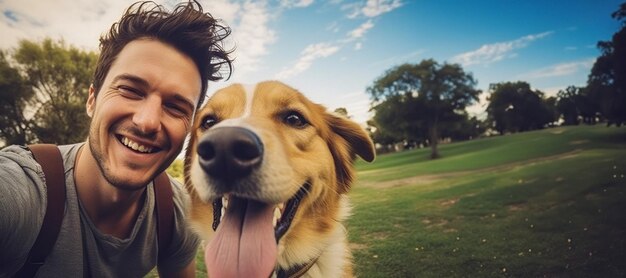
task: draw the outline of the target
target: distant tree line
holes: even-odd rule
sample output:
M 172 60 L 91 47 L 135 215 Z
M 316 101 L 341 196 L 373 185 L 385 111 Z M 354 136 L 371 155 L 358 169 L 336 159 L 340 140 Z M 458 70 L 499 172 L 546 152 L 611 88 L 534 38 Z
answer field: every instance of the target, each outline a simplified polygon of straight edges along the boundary
M 591 70 L 585 87 L 570 86 L 558 92 L 556 97 L 546 97 L 545 93 L 531 88 L 529 82 L 519 81 L 490 84 L 488 91 L 488 103 L 485 120 L 469 117 L 466 108 L 478 101 L 478 96 L 481 92 L 475 88 L 476 83 L 471 74 L 464 72 L 459 64 L 440 64 L 433 60 L 424 60 L 418 64 L 404 64 L 390 69 L 377 79 L 367 89 L 371 99 L 371 110 L 375 113 L 373 118 L 368 121 L 368 128 L 373 139 L 383 151 L 393 146 L 412 147 L 418 145 L 431 146 L 431 158 L 439 157 L 437 145 L 444 137 L 453 140 L 465 140 L 481 136 L 488 132 L 499 134 L 513 133 L 541 129 L 559 124 L 564 125 L 593 124 L 604 122 L 609 126 L 613 125 L 620 126 L 626 122 L 626 2 L 611 16 L 620 22 L 620 28 L 613 36 L 611 40 L 598 42 L 598 47 L 601 51 Z

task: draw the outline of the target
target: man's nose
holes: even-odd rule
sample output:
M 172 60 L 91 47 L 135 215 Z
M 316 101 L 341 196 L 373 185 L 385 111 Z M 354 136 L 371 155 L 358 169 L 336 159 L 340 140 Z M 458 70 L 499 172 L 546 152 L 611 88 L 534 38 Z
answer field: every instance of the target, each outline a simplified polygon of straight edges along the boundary
M 161 120 L 163 111 L 161 106 L 161 102 L 159 98 L 146 98 L 144 102 L 136 108 L 136 112 L 133 116 L 133 122 L 142 132 L 147 134 L 156 132 L 160 131 L 161 127 Z

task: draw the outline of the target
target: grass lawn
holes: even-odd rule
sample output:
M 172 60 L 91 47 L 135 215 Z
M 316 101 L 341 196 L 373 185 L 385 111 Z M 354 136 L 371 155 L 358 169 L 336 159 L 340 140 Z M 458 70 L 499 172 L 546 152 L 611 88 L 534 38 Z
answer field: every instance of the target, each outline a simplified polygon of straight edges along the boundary
M 355 208 L 348 227 L 356 261 L 356 270 L 359 277 L 621 277 L 626 275 L 626 155 L 626 128 L 586 127 L 559 128 L 477 140 L 441 146 L 442 159 L 431 161 L 427 159 L 429 150 L 418 150 L 380 156 L 375 163 L 369 165 L 358 163 L 359 179 L 351 194 Z
M 350 194 L 354 205 L 353 215 L 347 224 L 355 261 L 356 274 L 361 277 L 626 277 L 626 129 L 600 126 L 582 126 L 551 129 L 442 145 L 440 151 L 442 158 L 432 161 L 428 159 L 429 148 L 379 156 L 372 165 L 357 161 L 358 179 Z M 206 268 L 200 251 L 197 258 L 198 277 L 206 277 Z

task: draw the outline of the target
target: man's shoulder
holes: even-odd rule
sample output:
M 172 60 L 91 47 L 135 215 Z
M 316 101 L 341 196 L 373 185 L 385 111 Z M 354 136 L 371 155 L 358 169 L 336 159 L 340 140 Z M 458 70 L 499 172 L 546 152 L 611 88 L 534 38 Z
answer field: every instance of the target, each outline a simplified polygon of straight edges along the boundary
M 0 150 L 0 178 L 7 179 L 11 177 L 17 179 L 31 179 L 38 176 L 43 180 L 43 173 L 41 167 L 37 162 L 28 148 L 24 146 L 15 145 L 11 145 Z
M 11 145 L 6 147 L 5 147 L 0 150 L 0 155 L 3 159 L 7 159 L 15 161 L 19 163 L 19 162 L 28 161 L 34 161 L 32 154 L 28 148 L 28 147 L 20 145 Z

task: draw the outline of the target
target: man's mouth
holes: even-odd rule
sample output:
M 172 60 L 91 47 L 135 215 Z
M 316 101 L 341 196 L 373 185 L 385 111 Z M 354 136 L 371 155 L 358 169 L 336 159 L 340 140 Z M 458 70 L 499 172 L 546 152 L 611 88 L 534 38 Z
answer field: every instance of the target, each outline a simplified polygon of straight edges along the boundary
M 307 183 L 290 199 L 286 203 L 278 204 L 267 204 L 256 200 L 242 198 L 232 194 L 216 199 L 213 204 L 214 212 L 214 218 L 213 227 L 216 232 L 213 238 L 205 248 L 205 259 L 210 277 L 267 277 L 273 272 L 277 258 L 277 246 L 279 241 L 288 230 L 291 225 L 300 204 L 310 187 Z
M 147 146 L 137 142 L 125 136 L 120 135 L 116 135 L 116 137 L 121 144 L 122 144 L 131 150 L 140 153 L 152 153 L 156 152 L 160 149 L 159 148 L 151 146 Z

